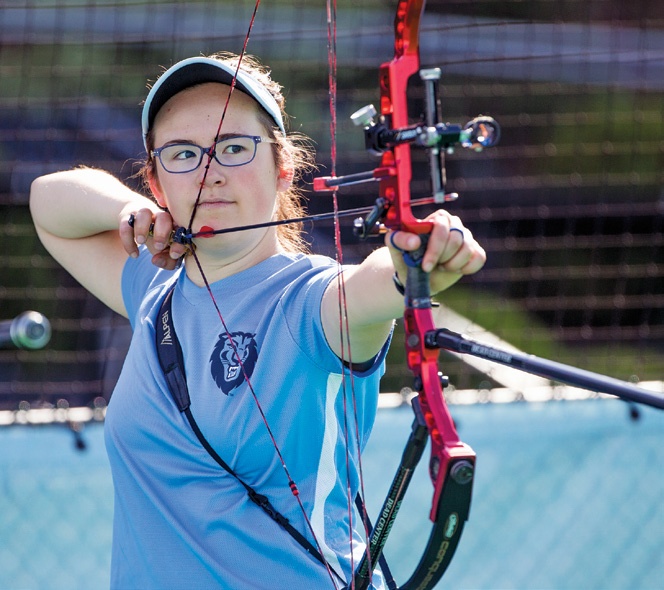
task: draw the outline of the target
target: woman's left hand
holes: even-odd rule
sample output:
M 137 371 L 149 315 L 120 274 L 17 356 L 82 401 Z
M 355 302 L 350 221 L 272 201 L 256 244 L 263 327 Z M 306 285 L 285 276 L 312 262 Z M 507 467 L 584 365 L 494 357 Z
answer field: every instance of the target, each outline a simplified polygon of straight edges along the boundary
M 459 217 L 450 214 L 444 210 L 439 210 L 429 215 L 425 220 L 433 224 L 432 229 L 421 265 L 424 270 L 430 273 L 431 293 L 434 294 L 444 290 L 456 282 L 464 275 L 473 274 L 482 268 L 486 260 L 486 253 L 473 236 L 469 229 L 464 226 Z M 406 284 L 407 267 L 403 259 L 403 251 L 415 251 L 421 244 L 420 237 L 416 234 L 403 231 L 389 231 L 384 241 L 388 247 L 399 279 Z

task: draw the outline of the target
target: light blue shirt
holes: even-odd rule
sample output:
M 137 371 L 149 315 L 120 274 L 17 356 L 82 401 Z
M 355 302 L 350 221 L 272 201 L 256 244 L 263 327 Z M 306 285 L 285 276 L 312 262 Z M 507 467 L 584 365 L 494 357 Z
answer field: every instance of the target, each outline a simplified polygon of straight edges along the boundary
M 156 354 L 154 326 L 162 299 L 171 283 L 176 283 L 173 299 L 174 326 L 183 349 L 192 412 L 206 439 L 239 476 L 267 498 L 292 524 L 315 545 L 253 396 L 259 401 L 327 560 L 336 571 L 350 577 L 350 538 L 348 518 L 346 438 L 343 425 L 343 397 L 350 406 L 351 380 L 324 338 L 320 316 L 321 300 L 327 284 L 338 275 L 337 263 L 325 257 L 281 254 L 212 285 L 214 296 L 243 361 L 251 386 L 247 384 L 208 291 L 193 284 L 182 270 L 169 273 L 152 266 L 149 253 L 144 247 L 139 258 L 129 260 L 122 276 L 123 297 L 135 334 L 108 409 L 106 424 L 106 443 L 114 479 L 115 503 L 111 585 L 112 589 L 269 589 L 332 589 L 328 571 L 248 498 L 243 487 L 210 458 L 171 398 Z M 360 442 L 363 449 L 375 419 L 379 379 L 383 375 L 386 346 L 368 371 L 353 374 Z M 355 433 L 351 427 L 348 445 L 350 452 L 350 487 L 354 496 L 358 486 Z M 353 532 L 353 550 L 356 566 L 364 547 L 360 534 Z M 377 588 L 383 588 L 379 574 L 374 580 Z M 361 525 L 355 513 L 353 527 Z

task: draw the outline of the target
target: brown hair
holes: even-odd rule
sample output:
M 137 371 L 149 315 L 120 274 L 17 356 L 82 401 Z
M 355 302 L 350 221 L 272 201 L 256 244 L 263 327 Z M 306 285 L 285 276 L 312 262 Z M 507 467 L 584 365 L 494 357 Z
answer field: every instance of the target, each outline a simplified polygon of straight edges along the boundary
M 256 102 L 258 119 L 271 139 L 275 140 L 272 146 L 276 166 L 279 170 L 290 164 L 294 172 L 293 180 L 288 190 L 278 193 L 275 221 L 304 217 L 305 211 L 302 202 L 302 190 L 299 183 L 303 174 L 312 170 L 316 165 L 311 140 L 302 134 L 296 133 L 283 134 L 276 125 L 272 117 Z M 282 91 L 282 86 L 271 78 L 269 69 L 263 65 L 253 56 L 246 55 L 242 58 L 240 69 L 262 84 L 270 93 L 278 104 L 286 126 L 288 117 L 285 111 L 285 101 Z M 309 252 L 309 246 L 303 236 L 303 226 L 301 222 L 281 225 L 277 226 L 277 236 L 281 247 L 288 252 Z M 150 153 L 154 147 L 154 135 L 152 127 L 146 136 L 147 158 L 139 173 L 149 191 L 148 178 L 157 176 L 156 162 Z M 239 56 L 228 52 L 219 52 L 208 57 L 237 68 Z

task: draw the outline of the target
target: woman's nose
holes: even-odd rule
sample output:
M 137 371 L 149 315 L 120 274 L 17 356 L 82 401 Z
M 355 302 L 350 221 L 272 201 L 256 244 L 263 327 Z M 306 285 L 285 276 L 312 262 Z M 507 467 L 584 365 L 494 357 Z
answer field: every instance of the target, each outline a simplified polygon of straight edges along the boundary
M 225 168 L 215 159 L 214 152 L 205 154 L 200 168 L 201 170 L 201 184 L 212 185 L 223 183 L 225 183 L 226 178 L 225 173 Z

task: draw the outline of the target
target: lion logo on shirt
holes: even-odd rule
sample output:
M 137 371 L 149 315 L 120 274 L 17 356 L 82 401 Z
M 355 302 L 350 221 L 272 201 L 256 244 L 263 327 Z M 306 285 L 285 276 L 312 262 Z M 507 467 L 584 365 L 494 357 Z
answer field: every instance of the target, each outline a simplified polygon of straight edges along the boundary
M 258 350 L 254 334 L 242 332 L 236 332 L 229 334 L 221 333 L 210 358 L 210 367 L 212 376 L 219 388 L 227 395 L 231 395 L 233 391 L 245 381 L 245 372 L 247 378 L 251 378 L 258 356 Z

